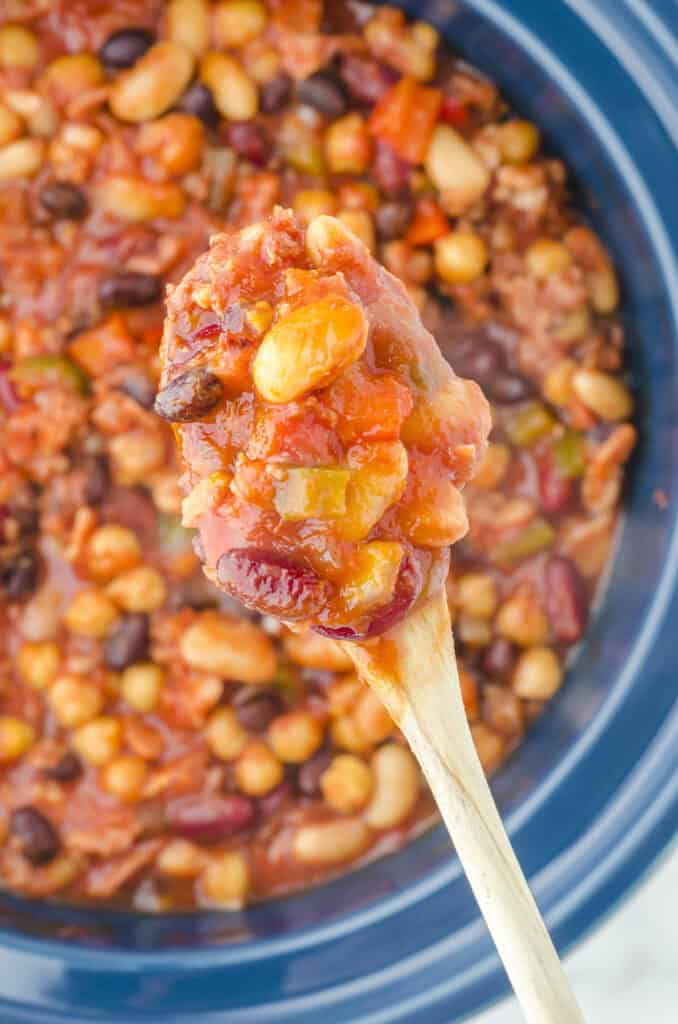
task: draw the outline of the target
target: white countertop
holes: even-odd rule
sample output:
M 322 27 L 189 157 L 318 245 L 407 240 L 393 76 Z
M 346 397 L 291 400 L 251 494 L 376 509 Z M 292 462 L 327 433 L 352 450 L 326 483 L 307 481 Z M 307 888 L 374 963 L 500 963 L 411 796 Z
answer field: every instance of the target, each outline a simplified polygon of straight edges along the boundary
M 678 1024 L 678 850 L 674 849 L 672 854 L 610 919 L 567 958 L 566 968 L 588 1022 L 592 1024 Z M 512 1000 L 476 1018 L 473 1024 L 525 1024 L 514 1001 Z

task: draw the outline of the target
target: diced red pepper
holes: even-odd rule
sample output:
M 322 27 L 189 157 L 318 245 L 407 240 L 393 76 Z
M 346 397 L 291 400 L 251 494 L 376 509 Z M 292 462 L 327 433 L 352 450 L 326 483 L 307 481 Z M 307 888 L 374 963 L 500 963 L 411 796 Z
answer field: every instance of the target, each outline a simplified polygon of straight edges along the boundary
M 469 110 L 465 103 L 453 96 L 449 95 L 443 95 L 441 103 L 439 119 L 454 127 L 462 127 L 467 123 L 469 116 Z
M 447 216 L 438 204 L 430 198 L 422 198 L 417 204 L 415 216 L 409 227 L 405 237 L 407 242 L 413 246 L 421 246 L 431 244 L 437 239 L 449 233 L 450 228 Z
M 384 95 L 375 107 L 368 122 L 369 131 L 376 137 L 389 143 L 404 160 L 413 163 L 420 163 L 424 160 L 441 105 L 442 94 L 440 90 L 422 85 L 409 76 L 404 76 Z

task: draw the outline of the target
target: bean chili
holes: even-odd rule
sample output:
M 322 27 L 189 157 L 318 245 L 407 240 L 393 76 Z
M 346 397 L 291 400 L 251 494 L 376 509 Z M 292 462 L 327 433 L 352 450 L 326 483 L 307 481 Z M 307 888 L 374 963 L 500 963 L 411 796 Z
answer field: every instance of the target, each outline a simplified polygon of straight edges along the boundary
M 457 373 L 476 379 L 493 403 L 492 443 L 465 495 L 471 531 L 457 546 L 448 586 L 467 712 L 484 767 L 494 770 L 562 683 L 567 652 L 581 639 L 617 521 L 624 465 L 633 449 L 632 397 L 625 381 L 617 279 L 604 246 L 571 204 L 564 163 L 542 152 L 538 128 L 514 114 L 494 85 L 443 48 L 433 27 L 408 21 L 394 8 L 307 0 L 301 24 L 294 0 L 128 0 L 123 4 L 14 5 L 0 16 L 0 615 L 5 684 L 0 693 L 0 880 L 30 896 L 97 901 L 161 910 L 195 906 L 235 907 L 313 883 L 403 843 L 431 820 L 432 808 L 413 761 L 380 704 L 357 681 L 340 649 L 324 636 L 290 634 L 269 619 L 250 616 L 204 580 L 181 516 L 181 491 L 169 424 L 153 411 L 165 285 L 179 282 L 213 234 L 263 220 L 277 204 L 291 207 L 303 225 L 324 212 L 338 217 L 404 285 Z M 268 424 L 260 442 L 284 460 L 308 427 L 302 416 L 295 425 Z M 181 389 L 203 411 L 225 398 L 210 378 L 191 379 Z M 223 431 L 241 448 L 247 412 L 228 394 L 234 412 Z M 220 326 L 206 309 L 198 327 L 206 350 Z

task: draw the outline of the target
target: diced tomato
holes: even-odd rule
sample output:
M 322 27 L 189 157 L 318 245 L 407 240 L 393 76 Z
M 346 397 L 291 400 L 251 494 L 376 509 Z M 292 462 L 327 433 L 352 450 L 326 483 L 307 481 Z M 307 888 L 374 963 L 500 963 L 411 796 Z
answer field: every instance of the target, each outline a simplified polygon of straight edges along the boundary
M 68 353 L 72 360 L 86 371 L 90 377 L 96 378 L 123 364 L 133 361 L 135 350 L 134 341 L 123 316 L 119 313 L 114 313 L 99 325 L 76 336 L 68 347 Z
M 415 246 L 421 246 L 430 244 L 450 231 L 448 217 L 437 203 L 429 198 L 422 198 L 417 204 L 415 216 L 410 225 L 405 237 L 409 244 Z
M 440 90 L 420 84 L 414 79 L 406 75 L 386 93 L 374 108 L 368 123 L 371 134 L 389 143 L 403 159 L 412 163 L 420 163 L 424 160 L 441 105 L 442 95 Z
M 443 95 L 441 104 L 439 118 L 443 121 L 455 127 L 462 127 L 467 123 L 469 115 L 468 107 L 456 97 L 449 95 Z
M 406 385 L 389 373 L 374 377 L 355 364 L 327 389 L 327 401 L 329 406 L 338 413 L 337 432 L 343 443 L 352 444 L 361 439 L 385 441 L 399 439 L 402 424 L 411 412 L 413 404 L 412 395 Z
M 246 453 L 250 459 L 271 459 L 276 457 L 300 465 L 331 465 L 338 461 L 339 452 L 331 421 L 323 416 L 323 411 L 313 399 L 281 406 L 269 406 L 258 414 Z

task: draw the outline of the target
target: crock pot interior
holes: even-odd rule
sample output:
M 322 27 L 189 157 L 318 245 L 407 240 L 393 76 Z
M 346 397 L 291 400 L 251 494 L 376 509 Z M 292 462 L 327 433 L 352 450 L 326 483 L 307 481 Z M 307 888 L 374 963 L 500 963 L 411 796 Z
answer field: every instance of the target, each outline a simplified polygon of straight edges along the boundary
M 528 824 L 550 799 L 555 783 L 567 770 L 577 743 L 617 699 L 638 701 L 639 723 L 642 719 L 642 694 L 625 690 L 622 678 L 635 655 L 663 575 L 668 571 L 676 494 L 676 423 L 678 406 L 675 341 L 652 226 L 648 221 L 633 168 L 584 92 L 580 94 L 574 76 L 566 92 L 554 83 L 547 48 L 536 61 L 522 45 L 520 28 L 506 12 L 499 21 L 484 20 L 482 12 L 515 7 L 476 0 L 463 6 L 454 0 L 405 4 L 413 13 L 440 26 L 455 49 L 498 81 L 518 110 L 541 125 L 547 145 L 566 160 L 579 187 L 578 198 L 614 254 L 623 284 L 628 356 L 638 399 L 637 420 L 642 440 L 628 480 L 625 519 L 606 596 L 571 667 L 566 686 L 493 782 L 495 794 L 511 825 L 518 851 L 529 873 L 540 869 L 566 848 L 581 815 L 614 793 L 619 777 L 594 778 L 579 793 L 580 807 L 569 797 L 543 817 L 537 839 Z M 448 887 L 438 921 L 431 922 L 432 904 L 427 900 L 427 927 L 461 930 L 476 923 L 476 911 L 463 882 L 448 889 L 460 872 L 444 832 L 436 827 L 402 851 L 309 892 L 253 908 L 241 914 L 199 914 L 159 917 L 39 905 L 4 894 L 0 902 L 0 925 L 12 931 L 56 939 L 67 926 L 75 942 L 120 949 L 156 950 L 270 939 L 360 914 L 388 916 L 390 898 L 415 902 L 444 884 Z M 581 29 L 582 59 L 595 59 L 589 32 Z M 670 704 L 671 695 L 652 685 L 644 699 Z M 650 498 L 659 486 L 668 494 L 669 511 L 662 511 Z M 629 736 L 628 760 L 646 739 L 640 724 L 636 736 Z M 620 124 L 626 114 L 620 105 Z

